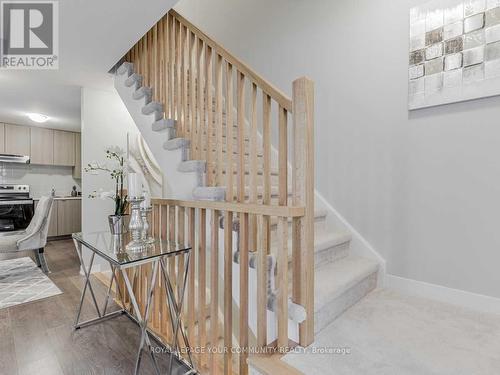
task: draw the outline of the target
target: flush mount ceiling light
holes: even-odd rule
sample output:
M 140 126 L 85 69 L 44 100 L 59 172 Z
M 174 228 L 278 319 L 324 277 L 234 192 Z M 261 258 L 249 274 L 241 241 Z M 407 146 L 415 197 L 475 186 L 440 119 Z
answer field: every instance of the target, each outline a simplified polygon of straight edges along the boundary
M 26 115 L 33 121 L 39 123 L 43 123 L 47 121 L 48 121 L 49 117 L 45 115 L 37 113 L 30 113 Z

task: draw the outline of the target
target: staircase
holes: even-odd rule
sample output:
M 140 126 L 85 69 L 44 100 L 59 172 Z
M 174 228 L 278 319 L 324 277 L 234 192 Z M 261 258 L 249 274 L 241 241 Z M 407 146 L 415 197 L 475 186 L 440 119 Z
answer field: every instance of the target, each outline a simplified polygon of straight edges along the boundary
M 161 91 L 166 88 L 156 77 L 147 79 L 139 73 L 144 72 L 150 77 L 152 68 L 139 59 L 140 69 L 128 61 L 120 63 L 115 72 L 115 87 L 164 174 L 164 196 L 174 205 L 178 201 L 248 202 L 270 207 L 279 206 L 295 200 L 288 176 L 291 167 L 282 151 L 282 143 L 275 148 L 265 146 L 270 145 L 265 126 L 259 129 L 255 125 L 255 112 L 241 116 L 243 103 L 239 99 L 243 92 L 238 84 L 238 97 L 234 106 L 232 87 L 223 93 L 216 78 L 214 83 L 210 73 L 203 79 L 200 66 L 193 73 L 192 49 L 186 35 L 195 35 L 195 45 L 204 40 L 198 30 L 173 11 L 166 17 L 167 28 L 178 45 L 188 47 L 188 52 L 172 53 L 174 61 L 168 66 L 174 78 L 179 77 L 167 91 L 171 96 L 163 101 Z M 350 250 L 351 235 L 347 229 L 335 223 L 334 214 L 317 199 L 313 214 L 314 236 L 314 334 L 318 333 L 342 313 L 376 287 L 379 263 L 375 260 L 352 254 Z M 280 308 L 285 302 L 279 288 L 284 279 L 287 284 L 286 296 L 295 294 L 292 278 L 279 278 L 284 274 L 279 265 L 288 264 L 287 273 L 292 273 L 296 265 L 292 250 L 296 245 L 293 235 L 283 237 L 282 233 L 295 233 L 295 219 L 277 216 L 269 218 L 268 225 L 270 236 L 266 278 L 266 310 L 275 314 L 268 324 L 268 329 L 276 335 L 267 333 L 266 345 L 276 340 L 281 329 L 275 322 L 282 312 Z M 233 217 L 231 228 L 225 228 L 225 216 L 217 224 L 217 235 L 219 239 L 219 261 L 224 269 L 224 256 L 228 254 L 225 242 L 231 235 L 232 245 L 230 249 L 232 262 L 231 290 L 240 290 L 240 236 L 244 236 L 250 252 L 244 256 L 248 264 L 247 278 L 258 277 L 259 249 L 263 235 L 254 227 L 251 212 L 245 225 L 255 229 L 241 231 L 239 218 Z M 299 343 L 298 324 L 304 321 L 306 313 L 302 306 L 289 300 L 288 305 L 288 337 Z M 207 119 L 208 126 L 189 130 L 186 123 L 195 111 L 203 111 L 203 119 Z M 251 334 L 258 343 L 258 319 L 252 322 L 250 317 Z M 151 40 L 158 40 L 163 26 L 160 22 L 151 32 Z M 127 59 L 138 60 L 137 51 L 143 51 L 141 46 L 131 48 Z M 216 48 L 212 46 L 204 52 L 208 73 L 209 59 Z M 156 61 L 155 44 L 143 49 L 153 55 L 151 60 Z M 216 234 L 207 223 L 208 244 Z M 250 305 L 258 303 L 259 294 L 247 298 Z M 283 248 L 287 251 L 287 260 L 280 258 Z M 270 374 L 261 366 L 253 371 Z M 195 205 L 186 204 L 186 210 L 194 210 Z M 220 120 L 220 128 L 209 126 Z M 207 210 L 219 207 L 207 204 Z M 241 302 L 233 296 L 240 310 Z M 202 89 L 198 88 L 200 82 L 206 82 Z M 182 62 L 187 53 L 190 61 Z M 211 302 L 209 286 L 206 293 Z M 226 277 L 226 270 L 220 278 Z M 180 76 L 188 76 L 184 81 Z M 256 92 L 255 82 L 252 88 Z M 280 125 L 284 117 L 280 116 Z M 251 94 L 254 103 L 256 98 Z

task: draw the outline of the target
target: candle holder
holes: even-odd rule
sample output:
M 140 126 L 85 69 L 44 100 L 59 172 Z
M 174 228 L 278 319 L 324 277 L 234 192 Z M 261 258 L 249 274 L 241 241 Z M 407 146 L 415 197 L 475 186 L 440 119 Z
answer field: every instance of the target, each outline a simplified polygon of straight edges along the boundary
M 146 247 L 146 243 L 142 239 L 142 235 L 143 225 L 144 225 L 140 211 L 140 205 L 143 200 L 144 202 L 144 197 L 134 197 L 129 199 L 131 207 L 131 217 L 129 225 L 129 229 L 131 233 L 132 240 L 127 244 L 126 249 L 131 252 L 142 252 Z
M 150 206 L 146 208 L 142 207 L 141 207 L 140 211 L 142 218 L 143 225 L 141 237 L 144 243 L 148 244 L 152 244 L 155 240 L 154 238 L 149 235 L 149 232 L 150 226 L 148 222 L 148 214 L 152 211 L 152 207 Z

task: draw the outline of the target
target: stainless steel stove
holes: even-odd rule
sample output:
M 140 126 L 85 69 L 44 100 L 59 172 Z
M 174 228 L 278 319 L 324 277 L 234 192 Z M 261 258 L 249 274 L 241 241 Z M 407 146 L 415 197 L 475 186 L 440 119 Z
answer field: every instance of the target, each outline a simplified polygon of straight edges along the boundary
M 33 200 L 30 196 L 30 192 L 29 185 L 4 184 L 0 184 L 0 232 L 8 232 L 21 230 L 26 228 L 30 223 L 34 213 L 34 204 Z

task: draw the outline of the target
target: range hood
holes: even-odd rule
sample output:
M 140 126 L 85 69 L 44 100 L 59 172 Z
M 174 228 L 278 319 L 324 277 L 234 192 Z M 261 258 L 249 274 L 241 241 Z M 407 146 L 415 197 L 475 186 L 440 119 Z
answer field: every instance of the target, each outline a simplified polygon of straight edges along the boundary
M 29 164 L 30 162 L 30 157 L 28 156 L 19 155 L 5 154 L 1 154 L 0 152 L 0 163 L 16 163 Z

